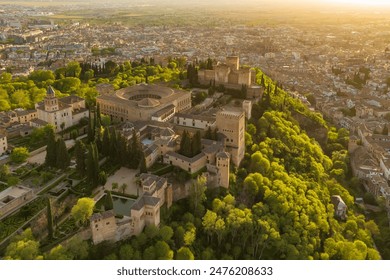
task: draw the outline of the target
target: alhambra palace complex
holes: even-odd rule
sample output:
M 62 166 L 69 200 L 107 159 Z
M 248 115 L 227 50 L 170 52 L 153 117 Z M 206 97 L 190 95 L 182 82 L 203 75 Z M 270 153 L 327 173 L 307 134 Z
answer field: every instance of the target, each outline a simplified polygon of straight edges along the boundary
M 247 86 L 247 99 L 242 102 L 240 107 L 226 106 L 222 108 L 214 108 L 200 112 L 191 111 L 191 92 L 169 88 L 164 86 L 153 84 L 140 84 L 115 91 L 111 85 L 98 85 L 99 96 L 96 101 L 100 105 L 101 113 L 110 116 L 112 120 L 121 123 L 119 127 L 120 133 L 130 140 L 134 128 L 138 134 L 143 144 L 146 163 L 148 168 L 158 160 L 168 165 L 173 165 L 186 171 L 190 174 L 202 174 L 206 176 L 208 186 L 229 188 L 229 174 L 230 164 L 239 165 L 245 154 L 245 117 L 250 118 L 252 101 L 258 99 L 261 95 L 260 87 L 253 84 L 251 69 L 239 69 L 239 57 L 228 57 L 226 64 L 218 64 L 214 66 L 214 70 L 199 70 L 199 81 L 203 84 L 208 84 L 212 81 L 217 85 L 223 84 L 226 88 L 241 89 L 242 85 Z M 141 174 L 139 182 L 141 186 L 142 192 L 132 206 L 128 216 L 121 219 L 116 218 L 113 210 L 94 214 L 91 218 L 91 226 L 93 241 L 97 243 L 107 240 L 115 241 L 141 233 L 144 227 L 151 224 L 158 226 L 160 222 L 160 208 L 164 203 L 169 208 L 172 203 L 174 190 L 165 178 L 150 174 Z M 181 133 L 186 130 L 193 134 L 199 130 L 203 136 L 209 128 L 217 132 L 217 140 L 201 139 L 202 151 L 198 154 L 191 158 L 179 154 Z
M 245 118 L 250 118 L 252 102 L 259 99 L 261 95 L 260 87 L 253 83 L 253 72 L 248 68 L 240 69 L 238 57 L 228 57 L 225 64 L 217 64 L 213 66 L 214 70 L 199 70 L 199 83 L 206 85 L 212 83 L 234 89 L 239 89 L 243 86 L 247 87 L 247 100 L 240 100 L 233 105 L 219 107 L 211 106 L 215 100 L 208 98 L 211 103 L 200 110 L 191 107 L 191 92 L 175 89 L 156 84 L 140 84 L 115 91 L 111 85 L 103 84 L 96 86 L 99 93 L 97 100 L 102 114 L 109 116 L 114 122 L 117 130 L 130 141 L 134 130 L 141 140 L 147 168 L 151 167 L 156 161 L 179 168 L 194 176 L 201 174 L 205 176 L 209 187 L 229 187 L 229 171 L 231 163 L 238 167 L 244 157 L 245 151 Z M 94 214 L 91 219 L 92 240 L 97 243 L 107 240 L 118 240 L 141 233 L 145 226 L 151 224 L 158 226 L 160 222 L 160 207 L 165 204 L 169 208 L 172 204 L 175 191 L 165 178 L 150 174 L 140 174 L 138 198 L 131 205 L 122 219 L 112 210 Z M 81 119 L 89 115 L 82 98 L 73 95 L 62 98 L 57 97 L 53 88 L 49 86 L 44 101 L 35 105 L 35 110 L 11 111 L 1 115 L 3 125 L 0 130 L 6 135 L 19 134 L 23 136 L 32 131 L 33 127 L 42 127 L 49 123 L 59 132 L 79 123 Z M 213 130 L 214 140 L 201 138 L 201 152 L 192 157 L 187 157 L 179 153 L 181 136 L 185 129 L 193 136 L 198 130 L 203 138 L 207 131 Z

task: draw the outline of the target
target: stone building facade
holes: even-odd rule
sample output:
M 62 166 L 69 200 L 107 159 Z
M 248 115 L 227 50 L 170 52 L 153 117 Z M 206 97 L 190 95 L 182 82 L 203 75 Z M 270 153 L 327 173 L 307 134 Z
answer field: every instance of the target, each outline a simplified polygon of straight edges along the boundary
M 185 111 L 191 108 L 191 93 L 186 91 L 173 89 L 155 84 L 141 84 L 114 91 L 102 91 L 100 96 L 97 97 L 97 103 L 99 103 L 102 113 L 111 117 L 111 119 L 118 121 L 145 121 L 154 120 L 162 122 L 169 121 L 176 113 Z
M 251 99 L 259 99 L 262 94 L 262 88 L 254 83 L 255 77 L 255 72 L 248 68 L 240 68 L 239 57 L 235 56 L 226 57 L 226 63 L 218 63 L 214 65 L 212 70 L 208 69 L 203 69 L 198 71 L 198 78 L 200 83 L 204 85 L 215 83 L 216 86 L 223 85 L 227 88 L 235 89 L 240 90 L 242 86 L 246 86 L 247 90 L 246 98 Z
M 43 121 L 54 126 L 57 132 L 62 131 L 61 125 L 63 125 L 63 129 L 66 129 L 78 123 L 82 117 L 88 117 L 88 111 L 85 107 L 85 100 L 79 97 L 75 96 L 70 96 L 62 98 L 57 98 L 54 90 L 50 85 L 43 103 L 36 105 L 38 119 Z
M 167 179 L 155 175 L 143 173 L 144 174 L 140 174 L 139 180 L 141 187 L 141 192 L 138 198 L 131 206 L 128 210 L 128 215 L 122 218 L 115 218 L 115 210 L 116 209 L 94 214 L 90 219 L 90 226 L 92 234 L 92 239 L 95 245 L 105 240 L 118 241 L 131 236 L 140 234 L 143 230 L 145 226 L 151 225 L 160 226 L 160 208 L 165 204 L 167 208 L 171 207 L 173 199 L 172 186 L 168 184 Z
M 238 167 L 240 163 L 244 157 L 245 151 L 245 112 L 242 110 L 222 110 L 217 113 L 216 120 L 217 124 L 218 132 L 223 134 L 225 136 L 224 143 L 227 153 L 228 151 L 231 155 L 232 162 Z

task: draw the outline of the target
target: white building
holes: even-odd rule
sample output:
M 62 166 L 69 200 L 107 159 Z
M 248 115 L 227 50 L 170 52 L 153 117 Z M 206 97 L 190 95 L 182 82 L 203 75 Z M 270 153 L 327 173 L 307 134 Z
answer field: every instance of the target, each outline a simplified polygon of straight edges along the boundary
M 214 129 L 216 125 L 216 117 L 210 116 L 200 115 L 196 115 L 179 113 L 175 115 L 174 119 L 174 123 L 181 126 L 189 127 L 198 129 L 207 130 L 210 126 L 213 130 Z
M 82 117 L 88 117 L 88 111 L 85 107 L 85 100 L 77 96 L 72 95 L 59 99 L 55 96 L 55 92 L 51 86 L 48 86 L 47 94 L 43 103 L 44 104 L 38 104 L 36 108 L 38 115 L 38 119 L 46 122 L 54 126 L 57 132 L 72 126 L 78 123 Z

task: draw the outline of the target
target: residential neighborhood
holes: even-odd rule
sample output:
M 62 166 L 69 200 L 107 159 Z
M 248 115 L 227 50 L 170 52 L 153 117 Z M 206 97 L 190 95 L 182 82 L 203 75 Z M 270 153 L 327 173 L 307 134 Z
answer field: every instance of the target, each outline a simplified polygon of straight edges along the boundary
M 179 4 L 175 8 L 165 1 L 118 1 L 114 3 L 75 0 L 64 4 L 57 1 L 4 3 L 0 10 L 0 259 L 90 259 L 251 260 L 256 259 L 377 260 L 390 258 L 390 124 L 390 18 L 386 13 L 347 9 L 334 12 L 333 6 L 297 7 L 284 8 L 278 4 L 252 4 L 251 9 L 244 5 L 208 3 Z

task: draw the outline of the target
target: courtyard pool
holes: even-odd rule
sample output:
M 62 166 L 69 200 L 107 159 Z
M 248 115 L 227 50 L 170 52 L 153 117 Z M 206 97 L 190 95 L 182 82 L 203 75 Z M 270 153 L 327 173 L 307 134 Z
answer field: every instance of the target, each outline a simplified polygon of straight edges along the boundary
M 115 195 L 112 195 L 113 201 L 114 211 L 116 215 L 130 216 L 130 210 L 135 201 L 135 199 L 124 197 L 119 196 Z

